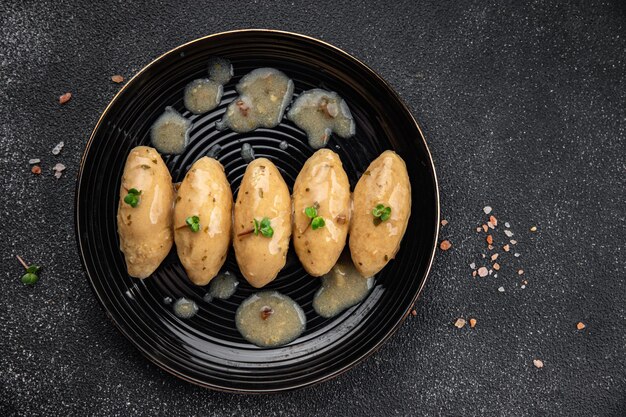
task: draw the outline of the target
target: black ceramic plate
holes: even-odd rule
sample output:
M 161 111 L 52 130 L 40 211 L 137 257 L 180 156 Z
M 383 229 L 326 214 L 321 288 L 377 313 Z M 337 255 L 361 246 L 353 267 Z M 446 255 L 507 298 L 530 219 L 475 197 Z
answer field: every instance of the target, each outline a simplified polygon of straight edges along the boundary
M 439 208 L 437 184 L 433 163 L 421 132 L 407 108 L 387 83 L 361 62 L 331 45 L 302 35 L 266 30 L 243 30 L 212 35 L 183 45 L 165 54 L 146 67 L 124 86 L 103 113 L 86 147 L 79 174 L 76 196 L 76 231 L 79 248 L 88 278 L 98 298 L 117 327 L 146 357 L 165 370 L 183 379 L 209 388 L 238 392 L 276 392 L 307 386 L 342 373 L 369 355 L 391 336 L 407 315 L 425 283 L 435 249 L 438 230 Z M 116 216 L 119 186 L 124 163 L 131 147 L 149 144 L 149 128 L 166 106 L 172 106 L 193 122 L 190 144 L 183 155 L 164 157 L 175 182 L 182 180 L 190 165 L 218 143 L 222 149 L 219 155 L 235 195 L 246 166 L 239 152 L 243 143 L 251 143 L 258 157 L 267 157 L 276 164 L 290 188 L 303 164 L 314 151 L 308 146 L 305 134 L 286 119 L 275 129 L 261 129 L 245 134 L 216 130 L 215 122 L 220 119 L 228 103 L 236 97 L 234 86 L 243 75 L 258 67 L 276 67 L 294 80 L 296 95 L 315 86 L 336 91 L 346 100 L 356 121 L 356 136 L 349 139 L 331 138 L 328 147 L 339 154 L 353 187 L 370 162 L 386 149 L 393 149 L 406 161 L 413 191 L 411 218 L 399 252 L 377 277 L 374 289 L 363 302 L 332 319 L 318 317 L 311 306 L 321 280 L 307 276 L 291 249 L 286 266 L 276 280 L 266 287 L 289 295 L 302 306 L 308 319 L 306 333 L 285 347 L 261 349 L 246 342 L 236 330 L 234 319 L 237 306 L 255 290 L 243 280 L 235 295 L 230 300 L 202 301 L 207 288 L 191 285 L 173 250 L 153 276 L 141 281 L 127 276 L 116 230 Z M 210 113 L 194 116 L 183 108 L 183 90 L 187 82 L 207 75 L 207 62 L 212 55 L 228 58 L 234 65 L 235 77 L 226 85 L 221 105 Z M 178 319 L 163 299 L 183 296 L 195 300 L 200 307 L 199 315 L 187 320 Z M 225 268 L 239 274 L 234 255 L 230 252 Z M 281 141 L 288 142 L 288 150 L 278 148 Z

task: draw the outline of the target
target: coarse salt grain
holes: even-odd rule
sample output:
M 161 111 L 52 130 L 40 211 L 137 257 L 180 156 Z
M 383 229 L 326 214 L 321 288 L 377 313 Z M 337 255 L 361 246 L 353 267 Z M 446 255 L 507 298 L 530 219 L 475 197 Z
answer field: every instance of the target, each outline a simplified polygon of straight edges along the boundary
M 29 162 L 30 165 L 37 164 L 39 164 L 41 162 L 40 159 L 36 158 L 32 158 L 34 159 L 30 159 Z
M 460 329 L 464 327 L 466 323 L 466 320 L 462 318 L 459 318 L 455 321 L 454 325 L 458 328 Z
M 473 271 L 472 274 L 473 277 L 475 277 L 477 273 L 476 271 Z
M 519 257 L 521 255 L 519 253 L 515 253 L 514 255 L 515 257 Z
M 497 271 L 498 269 L 499 271 L 500 267 L 499 262 L 498 264 L 497 262 L 493 264 L 493 269 Z
M 476 230 L 478 232 L 482 231 L 481 230 L 481 227 L 477 227 Z
M 471 269 L 476 269 L 476 264 L 474 263 L 472 263 L 469 265 Z
M 60 153 L 64 146 L 64 142 L 62 141 L 61 141 L 53 148 L 52 153 L 53 155 L 57 155 Z
M 490 222 L 493 226 L 497 226 L 498 224 L 498 222 L 496 218 L 492 214 L 489 219 L 489 224 Z
M 505 235 L 508 237 L 512 237 L 513 235 L 513 234 L 510 230 L 506 229 L 508 230 L 505 230 Z
M 497 259 L 499 255 L 496 253 L 491 256 L 491 260 L 494 261 Z
M 498 288 L 499 293 L 500 292 L 504 292 L 505 290 L 506 289 L 502 286 Z
M 543 368 L 544 364 L 542 360 L 538 359 L 534 359 L 533 362 L 534 366 L 539 369 L 542 368 Z
M 521 288 L 521 289 L 525 289 L 526 287 L 526 285 L 522 285 Z
M 490 229 L 494 229 L 494 227 L 495 227 L 493 223 L 489 222 L 488 221 L 487 225 Z
M 62 175 L 62 172 L 66 169 L 65 165 L 61 164 L 62 163 L 57 163 L 53 168 L 55 178 L 60 179 Z
M 505 226 L 506 228 L 510 228 L 511 227 L 509 223 L 510 222 L 505 222 Z
M 524 272 L 521 268 L 519 271 L 518 269 L 518 275 L 520 275 L 524 274 Z
M 517 241 L 513 239 L 512 240 L 511 238 L 510 243 L 513 245 L 517 244 Z
M 492 210 L 493 209 L 489 206 L 485 206 L 483 209 L 484 213 L 486 214 L 490 214 Z
M 485 267 L 481 267 L 478 269 L 478 273 L 480 277 L 486 277 L 488 274 L 489 273 L 487 268 Z
M 444 226 L 446 226 L 448 223 L 448 221 L 444 219 L 441 221 L 441 225 Z
M 122 83 L 124 81 L 124 77 L 120 75 L 113 75 L 112 77 L 111 75 L 111 80 L 115 83 Z
M 489 275 L 492 275 L 493 271 L 491 268 L 489 271 Z
M 507 244 L 503 246 L 503 250 L 506 252 L 509 252 L 510 248 L 511 247 Z
M 486 232 L 488 231 L 488 226 L 484 224 L 482 226 L 483 231 Z
M 59 104 L 63 104 L 62 105 L 68 102 L 72 97 L 72 93 L 68 92 L 60 96 L 59 97 Z
M 532 226 L 530 229 L 531 232 L 535 232 L 537 231 L 537 227 L 536 226 Z

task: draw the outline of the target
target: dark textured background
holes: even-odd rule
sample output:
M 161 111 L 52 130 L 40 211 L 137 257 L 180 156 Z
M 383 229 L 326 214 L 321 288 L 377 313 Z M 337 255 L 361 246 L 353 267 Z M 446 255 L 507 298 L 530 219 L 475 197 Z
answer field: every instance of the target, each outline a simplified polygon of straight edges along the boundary
M 129 2 L 2 2 L 0 45 L 1 106 L 0 121 L 2 212 L 0 307 L 0 416 L 285 416 L 482 415 L 527 416 L 626 415 L 626 231 L 626 2 L 505 2 L 481 1 L 363 3 L 287 2 Z M 211 392 L 174 379 L 144 359 L 105 317 L 86 281 L 76 249 L 72 217 L 75 177 L 82 150 L 100 113 L 119 88 L 109 77 L 118 73 L 128 77 L 162 53 L 179 44 L 213 32 L 250 27 L 285 29 L 318 37 L 348 51 L 375 69 L 395 87 L 422 124 L 438 170 L 444 218 L 451 222 L 441 233 L 453 243 L 451 251 L 439 253 L 416 312 L 380 351 L 348 373 L 316 387 L 278 396 L 240 396 Z M 472 278 L 469 263 L 486 264 L 484 236 L 474 230 L 486 220 L 482 208 L 489 203 L 501 223 L 494 235 L 499 245 L 505 240 L 503 222 L 510 221 L 519 258 L 503 253 L 498 277 Z M 14 255 L 45 265 L 41 282 L 27 289 L 18 281 L 22 271 Z M 457 317 L 475 317 L 479 322 L 474 330 L 452 326 Z M 29 172 L 28 158 L 42 158 L 44 174 L 38 178 Z M 50 170 L 57 161 L 67 165 L 66 176 L 56 181 Z M 75 94 L 70 104 L 59 106 L 56 98 L 67 90 Z M 60 156 L 52 156 L 51 150 L 62 139 L 66 145 Z M 544 369 L 533 367 L 535 357 L 544 360 Z M 584 331 L 575 330 L 578 320 L 588 324 Z

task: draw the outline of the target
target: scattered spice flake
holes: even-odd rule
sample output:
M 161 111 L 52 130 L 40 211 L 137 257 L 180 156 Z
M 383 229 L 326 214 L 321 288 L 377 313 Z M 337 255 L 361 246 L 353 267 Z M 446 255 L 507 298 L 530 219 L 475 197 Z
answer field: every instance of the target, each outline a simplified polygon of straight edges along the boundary
M 411 312 L 412 317 L 413 316 L 417 316 L 417 314 L 416 310 L 413 309 Z
M 483 209 L 484 213 L 486 214 L 490 214 L 492 210 L 493 209 L 489 206 L 485 206 Z
M 39 165 L 35 165 L 31 167 L 31 172 L 36 175 L 40 175 L 41 173 L 41 167 Z
M 510 228 L 511 227 L 509 223 L 510 222 L 505 222 L 505 226 L 506 228 Z
M 509 244 L 507 244 L 503 246 L 503 250 L 506 252 L 509 252 L 510 248 Z
M 454 325 L 458 328 L 460 329 L 464 327 L 466 323 L 466 320 L 462 318 L 459 318 L 455 321 Z
M 488 245 L 488 250 L 493 250 L 494 248 L 494 246 L 492 245 Z
M 493 239 L 492 235 L 487 235 L 486 240 L 489 245 L 492 245 L 493 243 Z
M 478 273 L 480 277 L 486 277 L 488 274 L 488 269 L 485 267 L 481 267 L 478 269 Z
M 483 259 L 487 257 L 486 256 L 485 254 L 481 254 Z
M 520 269 L 519 271 L 518 269 L 518 275 L 520 275 L 524 274 L 524 270 Z
M 483 224 L 482 227 L 483 231 L 486 232 L 488 231 L 488 226 L 485 224 Z
M 476 269 L 476 265 L 474 262 L 469 265 L 471 269 Z
M 493 223 L 489 222 L 488 221 L 487 225 L 490 229 L 494 229 L 494 227 Z
M 491 215 L 489 219 L 489 223 L 494 224 L 492 225 L 496 226 L 498 225 L 497 218 L 496 220 L 495 216 Z
M 500 292 L 504 292 L 505 290 L 506 289 L 502 286 L 498 288 L 499 293 Z
M 442 221 L 441 219 L 441 224 L 442 226 L 446 226 L 448 223 L 448 221 L 444 219 Z
M 513 235 L 513 234 L 510 230 L 506 229 L 508 230 L 505 230 L 505 235 L 508 237 L 512 237 Z
M 543 368 L 544 364 L 542 360 L 538 359 L 534 359 L 533 362 L 534 366 L 539 369 Z
M 522 282 L 525 286 L 526 284 L 527 286 L 528 282 L 527 280 L 523 280 Z
M 72 97 L 72 93 L 70 92 L 68 92 L 60 96 L 59 97 L 59 104 L 63 105 L 64 104 L 68 102 Z
M 495 261 L 498 257 L 499 256 L 498 253 L 496 253 L 492 255 L 491 258 L 492 261 Z
M 530 229 L 531 232 L 535 232 L 537 231 L 537 227 L 536 226 L 532 226 Z
M 477 320 L 474 318 L 470 318 L 469 322 L 470 326 L 470 328 L 474 328 L 476 326 Z
M 477 273 L 478 272 L 474 270 L 472 273 L 472 276 L 475 277 L 476 277 Z
M 587 326 L 582 322 L 578 322 L 576 326 L 578 330 L 582 330 Z
M 500 268 L 499 262 L 498 264 L 497 262 L 493 264 L 493 269 L 497 271 L 501 269 Z
M 451 244 L 448 240 L 443 240 L 440 244 L 440 249 L 444 251 L 446 251 L 450 249 L 452 245 Z
M 115 82 L 113 83 L 118 83 L 118 84 L 123 82 L 124 81 L 124 77 L 118 74 L 119 75 L 115 75 L 111 76 L 111 81 Z
M 30 165 L 37 164 L 38 164 L 42 161 L 41 160 L 37 158 L 33 158 L 28 161 Z
M 478 232 L 482 231 L 481 230 L 481 227 L 477 227 L 476 230 Z

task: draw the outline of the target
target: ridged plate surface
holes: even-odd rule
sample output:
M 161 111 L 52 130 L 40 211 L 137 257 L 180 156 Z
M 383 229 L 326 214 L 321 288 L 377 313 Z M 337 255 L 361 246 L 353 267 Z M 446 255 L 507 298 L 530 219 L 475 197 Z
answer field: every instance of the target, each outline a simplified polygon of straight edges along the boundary
M 78 244 L 87 275 L 96 295 L 117 327 L 147 358 L 178 377 L 210 388 L 240 392 L 275 392 L 303 387 L 332 377 L 353 366 L 372 352 L 394 332 L 409 312 L 424 284 L 434 252 L 438 229 L 439 207 L 435 173 L 430 155 L 420 130 L 405 106 L 389 86 L 369 68 L 342 51 L 318 40 L 285 32 L 258 30 L 247 30 L 223 33 L 196 40 L 170 51 L 149 65 L 127 83 L 106 109 L 94 130 L 83 157 L 76 193 L 76 229 Z M 183 155 L 164 157 L 174 181 L 181 181 L 192 163 L 209 152 L 215 144 L 222 146 L 218 158 L 224 166 L 235 196 L 246 167 L 240 153 L 243 142 L 251 144 L 257 157 L 267 157 L 276 164 L 291 189 L 298 172 L 314 150 L 309 147 L 304 133 L 286 119 L 275 129 L 261 129 L 245 134 L 216 130 L 215 123 L 236 95 L 234 86 L 241 77 L 253 69 L 266 66 L 278 68 L 294 80 L 296 95 L 309 88 L 319 87 L 336 91 L 346 100 L 356 121 L 356 136 L 349 139 L 332 138 L 328 146 L 340 155 L 352 187 L 371 161 L 386 149 L 394 149 L 407 163 L 413 194 L 411 219 L 399 253 L 377 277 L 375 287 L 366 300 L 335 318 L 324 319 L 316 315 L 312 307 L 313 296 L 321 280 L 307 276 L 291 248 L 286 266 L 275 281 L 266 287 L 287 294 L 301 305 L 307 316 L 307 331 L 288 346 L 263 350 L 245 342 L 236 330 L 234 319 L 237 306 L 255 290 L 241 277 L 231 249 L 225 266 L 243 281 L 232 299 L 209 302 L 202 300 L 208 288 L 194 286 L 188 280 L 174 249 L 153 276 L 142 281 L 127 276 L 116 230 L 116 212 L 123 165 L 131 147 L 149 144 L 149 128 L 166 106 L 172 106 L 193 121 L 190 145 Z M 192 79 L 206 77 L 207 61 L 212 55 L 231 59 L 236 75 L 226 86 L 221 105 L 214 111 L 198 116 L 190 114 L 183 106 L 183 89 Z M 198 315 L 188 321 L 177 318 L 163 299 L 182 297 L 194 299 L 200 307 Z M 278 145 L 285 140 L 289 147 L 283 151 Z

